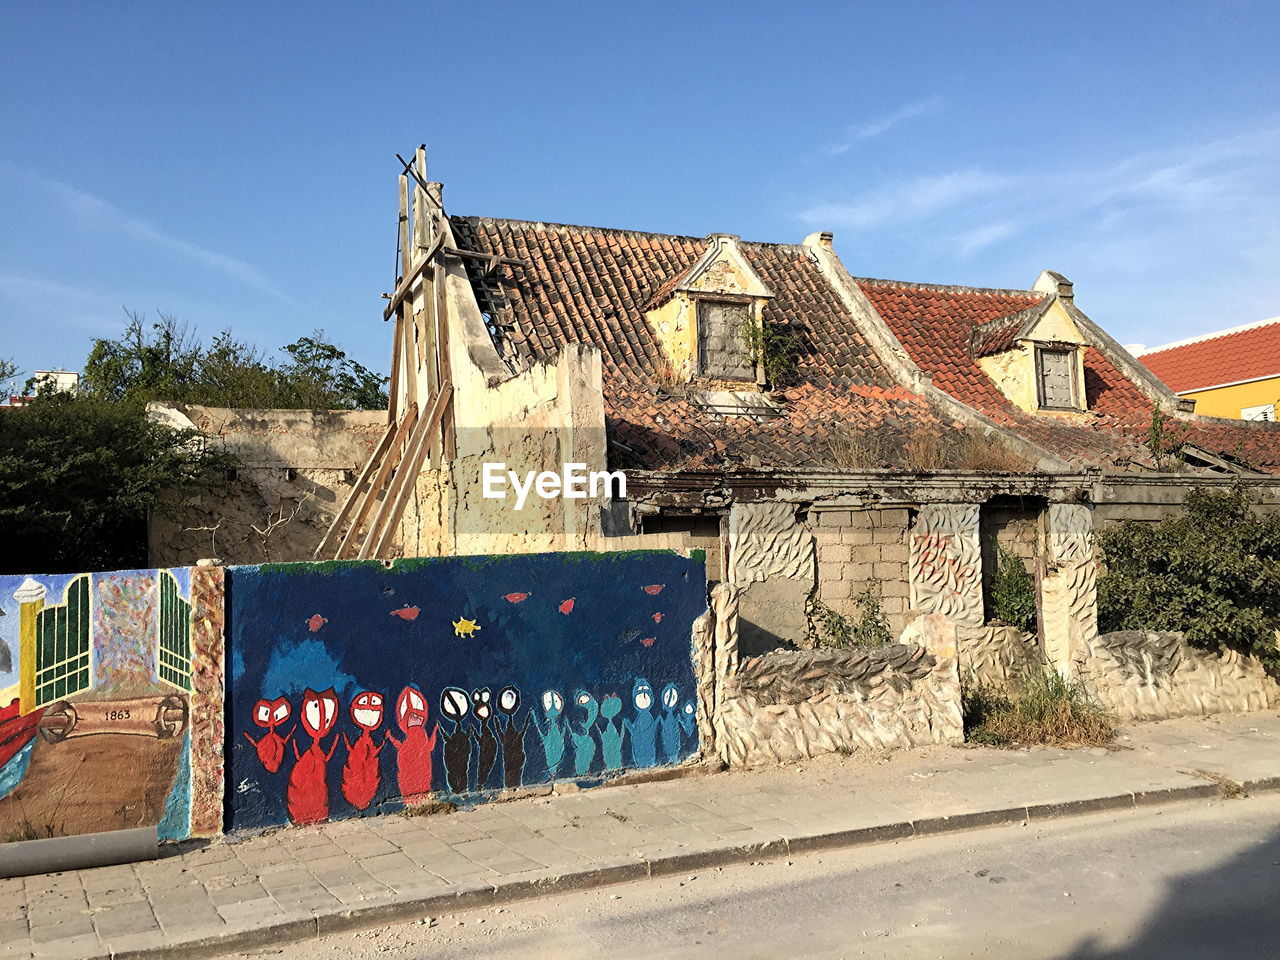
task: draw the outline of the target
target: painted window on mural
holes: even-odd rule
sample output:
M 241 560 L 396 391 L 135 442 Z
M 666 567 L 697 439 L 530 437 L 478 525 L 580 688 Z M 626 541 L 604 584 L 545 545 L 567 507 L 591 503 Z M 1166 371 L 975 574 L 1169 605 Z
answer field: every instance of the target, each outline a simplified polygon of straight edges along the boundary
M 86 689 L 90 686 L 90 624 L 89 579 L 88 575 L 75 578 L 67 587 L 63 604 L 41 609 L 36 620 L 36 657 L 35 688 L 37 706 L 42 706 Z
M 755 380 L 755 365 L 744 330 L 751 318 L 752 307 L 749 303 L 700 299 L 697 303 L 699 359 L 699 372 L 705 376 L 736 380 Z
M 188 692 L 191 688 L 191 659 L 190 636 L 191 604 L 180 596 L 178 584 L 174 576 L 166 571 L 161 571 L 158 577 L 160 600 L 158 628 L 159 634 L 157 673 L 160 679 Z
M 1050 349 L 1038 349 L 1037 354 L 1037 372 L 1039 384 L 1039 401 L 1041 407 L 1056 409 L 1078 409 L 1079 404 L 1076 398 L 1074 369 L 1075 365 L 1075 354 L 1073 350 Z

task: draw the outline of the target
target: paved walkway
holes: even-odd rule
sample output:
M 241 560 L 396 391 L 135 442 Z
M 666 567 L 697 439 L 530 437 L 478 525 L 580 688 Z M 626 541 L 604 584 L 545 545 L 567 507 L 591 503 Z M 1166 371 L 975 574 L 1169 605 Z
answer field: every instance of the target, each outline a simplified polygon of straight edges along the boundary
M 1001 751 L 977 748 L 935 748 L 878 759 L 829 757 L 797 765 L 582 791 L 483 806 L 469 812 L 421 817 L 389 816 L 283 830 L 235 843 L 219 842 L 152 862 L 0 881 L 0 957 L 207 956 L 357 927 L 411 920 L 573 888 L 606 884 L 742 861 L 1000 823 L 1280 788 L 1280 715 L 1261 714 L 1177 720 L 1131 727 L 1117 751 Z

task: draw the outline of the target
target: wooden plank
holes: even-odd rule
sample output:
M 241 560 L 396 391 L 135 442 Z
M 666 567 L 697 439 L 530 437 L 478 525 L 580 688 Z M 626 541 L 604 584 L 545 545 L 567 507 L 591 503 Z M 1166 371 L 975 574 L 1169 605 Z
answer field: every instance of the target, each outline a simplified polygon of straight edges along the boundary
M 450 335 L 447 286 L 447 270 L 442 262 L 438 264 L 434 274 L 436 299 L 436 337 L 437 345 L 436 354 L 439 366 L 439 378 L 441 383 L 452 383 L 450 345 Z M 450 399 L 442 418 L 442 447 L 441 452 L 444 460 L 451 462 L 456 459 L 456 432 L 452 399 Z
M 359 554 L 361 559 L 382 557 L 392 541 L 411 495 L 420 470 L 424 453 L 441 420 L 442 414 L 452 397 L 451 385 L 445 384 L 424 416 L 419 421 L 401 464 L 381 505 Z
M 353 508 L 360 494 L 388 449 L 395 434 L 394 424 L 389 424 L 365 464 L 343 506 L 330 525 L 324 538 L 313 554 L 313 559 L 328 559 L 328 553 L 337 537 L 337 533 Z
M 443 247 L 444 240 L 442 235 L 436 238 L 427 249 L 422 260 L 417 262 L 411 273 L 404 276 L 399 283 L 388 304 L 384 309 L 384 320 L 389 320 L 408 295 L 415 284 L 419 273 L 432 263 L 434 259 Z
M 397 413 L 399 408 L 398 399 L 400 388 L 400 336 L 397 330 L 393 340 L 393 352 L 390 382 L 388 392 L 389 399 L 388 410 L 388 425 L 394 425 L 397 420 Z
M 363 497 L 351 520 L 351 524 L 339 545 L 334 559 L 342 559 L 357 538 L 358 532 L 376 501 L 377 494 L 386 484 L 388 477 L 403 454 L 403 443 L 417 420 L 417 404 L 409 404 L 406 415 L 397 428 L 392 443 L 383 456 L 373 480 Z

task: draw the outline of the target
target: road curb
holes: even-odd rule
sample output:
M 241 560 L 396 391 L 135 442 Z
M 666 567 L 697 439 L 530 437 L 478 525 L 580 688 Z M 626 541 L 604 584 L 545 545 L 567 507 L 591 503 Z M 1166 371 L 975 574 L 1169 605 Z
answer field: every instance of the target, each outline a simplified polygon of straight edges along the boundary
M 513 880 L 507 883 L 461 886 L 447 893 L 370 904 L 302 919 L 286 920 L 191 941 L 109 952 L 110 960 L 151 960 L 158 957 L 209 958 L 232 951 L 253 949 L 375 926 L 590 889 L 788 855 L 857 847 L 918 837 L 924 838 L 1015 823 L 1048 820 L 1227 796 L 1226 787 L 1213 783 L 1198 783 L 1185 786 L 1123 793 L 1063 802 L 1022 805 L 870 825 L 864 827 L 728 845 L 649 858 L 639 858 L 555 876 Z M 1241 782 L 1246 794 L 1280 791 L 1280 776 Z

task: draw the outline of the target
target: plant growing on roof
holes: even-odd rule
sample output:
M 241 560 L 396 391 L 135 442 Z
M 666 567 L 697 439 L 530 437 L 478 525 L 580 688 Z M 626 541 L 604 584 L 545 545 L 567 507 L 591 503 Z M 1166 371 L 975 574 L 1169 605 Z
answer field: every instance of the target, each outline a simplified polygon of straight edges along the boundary
M 740 335 L 753 356 L 758 358 L 763 368 L 767 382 L 775 387 L 786 382 L 795 374 L 800 341 L 794 333 L 775 324 L 758 319 L 754 310 L 748 310 L 742 324 Z
M 1153 405 L 1151 419 L 1146 436 L 1145 445 L 1150 453 L 1157 471 L 1165 469 L 1166 465 L 1179 459 L 1187 440 L 1188 428 L 1170 429 L 1169 418 L 1157 405 Z

